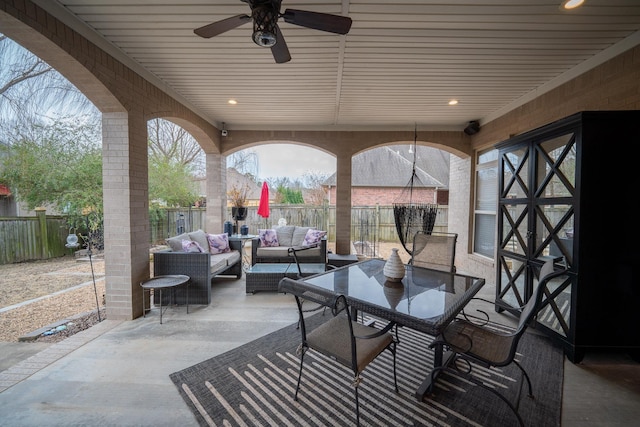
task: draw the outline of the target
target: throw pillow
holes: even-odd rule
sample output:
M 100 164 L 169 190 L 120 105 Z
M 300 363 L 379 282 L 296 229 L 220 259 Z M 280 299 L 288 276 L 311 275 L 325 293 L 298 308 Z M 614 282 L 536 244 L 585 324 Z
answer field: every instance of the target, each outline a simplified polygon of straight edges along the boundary
M 327 233 L 326 231 L 317 230 L 313 229 L 309 229 L 307 232 L 303 241 L 303 246 L 308 246 L 316 244 L 320 242 L 321 240 Z
M 197 242 L 190 240 L 182 240 L 181 245 L 182 243 L 182 250 L 185 252 L 204 252 L 202 247 Z
M 225 232 L 221 234 L 208 234 L 206 235 L 211 254 L 216 254 L 230 252 L 230 248 L 229 243 L 228 236 Z
M 193 241 L 197 242 L 202 249 L 203 249 L 202 252 L 209 252 L 209 243 L 207 237 L 207 235 L 203 230 L 199 229 L 198 230 L 191 232 L 188 233 L 189 238 Z
M 177 236 L 167 239 L 166 242 L 170 247 L 172 251 L 177 252 L 181 252 L 183 251 L 182 244 L 182 240 L 190 240 L 188 234 L 184 233 Z
M 268 247 L 279 247 L 278 237 L 275 230 L 271 229 L 259 229 L 259 235 L 261 246 Z

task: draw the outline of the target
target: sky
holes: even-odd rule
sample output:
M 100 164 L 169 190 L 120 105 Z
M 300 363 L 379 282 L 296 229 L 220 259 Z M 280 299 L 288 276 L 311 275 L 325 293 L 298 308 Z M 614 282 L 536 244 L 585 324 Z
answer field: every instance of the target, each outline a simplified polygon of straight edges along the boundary
M 304 146 L 291 144 L 269 144 L 250 148 L 258 154 L 259 161 L 258 170 L 258 177 L 262 179 L 281 177 L 288 177 L 293 179 L 300 178 L 308 172 L 320 173 L 330 175 L 336 172 L 336 159 L 335 157 L 320 150 Z

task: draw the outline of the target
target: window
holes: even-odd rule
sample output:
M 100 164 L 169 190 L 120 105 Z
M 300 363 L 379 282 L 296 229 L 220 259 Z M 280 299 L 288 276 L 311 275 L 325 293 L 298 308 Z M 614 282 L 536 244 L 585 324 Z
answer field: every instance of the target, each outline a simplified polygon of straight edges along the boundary
M 494 149 L 482 151 L 477 153 L 475 189 L 474 218 L 473 247 L 473 252 L 493 259 L 495 255 L 496 213 L 497 207 L 498 181 L 498 150 Z

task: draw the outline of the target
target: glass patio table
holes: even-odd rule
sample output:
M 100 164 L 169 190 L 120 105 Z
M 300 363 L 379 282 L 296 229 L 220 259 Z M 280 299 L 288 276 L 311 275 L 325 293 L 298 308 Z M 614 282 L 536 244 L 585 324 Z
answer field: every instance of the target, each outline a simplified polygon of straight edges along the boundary
M 405 266 L 406 273 L 401 282 L 388 282 L 383 273 L 384 260 L 374 259 L 351 264 L 300 280 L 293 280 L 296 284 L 314 291 L 336 294 L 343 294 L 352 308 L 385 320 L 426 333 L 435 337 L 439 336 L 443 330 L 456 316 L 481 288 L 485 284 L 485 280 L 471 276 L 416 267 L 409 265 Z M 439 345 L 434 348 L 434 369 L 448 363 L 449 354 L 444 354 L 443 346 Z M 431 374 L 429 371 L 425 379 L 415 394 L 418 399 L 422 400 L 431 387 Z

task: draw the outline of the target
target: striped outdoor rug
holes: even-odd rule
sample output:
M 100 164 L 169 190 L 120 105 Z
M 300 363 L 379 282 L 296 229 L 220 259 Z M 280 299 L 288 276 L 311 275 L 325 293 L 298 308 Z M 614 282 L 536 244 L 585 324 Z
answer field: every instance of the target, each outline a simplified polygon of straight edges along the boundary
M 350 384 L 351 371 L 311 351 L 307 352 L 298 403 L 293 400 L 299 364 L 295 351 L 300 341 L 300 333 L 294 324 L 230 351 L 170 375 L 172 380 L 202 426 L 242 426 L 251 425 L 274 426 L 342 426 L 355 425 L 355 400 Z M 438 380 L 434 395 L 420 403 L 413 395 L 422 380 L 431 370 L 432 351 L 428 347 L 433 337 L 401 327 L 397 358 L 399 394 L 394 393 L 391 353 L 385 352 L 365 370 L 359 390 L 361 425 L 390 426 L 514 426 L 518 422 L 506 405 L 491 393 L 450 374 L 442 375 Z M 520 342 L 518 359 L 530 375 L 534 389 L 535 399 L 529 399 L 523 389 L 519 412 L 527 426 L 560 426 L 563 371 L 563 354 L 547 338 L 528 332 Z M 474 369 L 478 374 L 508 397 L 514 398 L 521 383 L 519 371 L 514 366 L 498 370 Z

